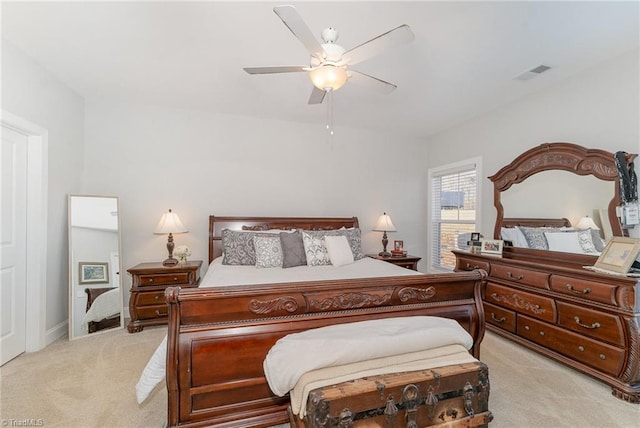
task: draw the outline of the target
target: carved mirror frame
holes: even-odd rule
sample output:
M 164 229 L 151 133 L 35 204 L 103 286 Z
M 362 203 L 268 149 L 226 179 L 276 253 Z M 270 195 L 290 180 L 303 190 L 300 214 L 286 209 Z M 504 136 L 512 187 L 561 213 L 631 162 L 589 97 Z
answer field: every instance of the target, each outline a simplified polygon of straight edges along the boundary
M 614 181 L 615 185 L 614 194 L 608 206 L 608 215 L 613 235 L 618 236 L 624 236 L 624 231 L 619 219 L 616 215 L 616 207 L 620 205 L 620 183 L 613 153 L 598 149 L 589 149 L 569 142 L 553 142 L 551 143 L 544 143 L 521 154 L 510 163 L 488 178 L 494 183 L 494 204 L 497 214 L 494 230 L 494 238 L 499 239 L 500 233 L 504 220 L 504 208 L 501 201 L 501 193 L 507 190 L 514 184 L 521 183 L 529 177 L 540 172 L 554 170 L 563 170 L 579 175 L 592 175 L 599 179 L 607 181 Z M 627 163 L 631 163 L 637 155 L 633 154 L 626 154 Z

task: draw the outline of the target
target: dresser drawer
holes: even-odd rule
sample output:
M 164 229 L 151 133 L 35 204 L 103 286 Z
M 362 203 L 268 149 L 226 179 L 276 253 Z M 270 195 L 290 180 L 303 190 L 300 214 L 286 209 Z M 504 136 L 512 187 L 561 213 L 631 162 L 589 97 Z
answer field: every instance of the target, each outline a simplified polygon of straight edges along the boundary
M 144 306 L 164 304 L 166 303 L 164 293 L 164 291 L 158 291 L 156 292 L 141 292 L 136 294 L 136 306 Z
M 520 313 L 524 313 L 548 322 L 554 323 L 556 319 L 556 310 L 555 303 L 553 299 L 499 285 L 489 282 L 486 289 L 485 301 L 510 309 Z
M 547 273 L 525 269 L 514 266 L 502 265 L 498 263 L 493 263 L 490 275 L 493 277 L 540 288 L 548 289 L 548 282 L 549 274 Z
M 608 304 L 616 304 L 615 298 L 616 286 L 603 283 L 584 280 L 558 275 L 552 275 L 550 281 L 551 289 L 560 293 Z
M 185 272 L 180 273 L 163 274 L 145 275 L 139 275 L 139 286 L 144 286 L 165 285 L 169 284 L 173 285 L 188 284 L 189 282 L 189 274 Z
M 143 306 L 136 308 L 137 318 L 142 320 L 147 319 L 166 319 L 168 315 L 168 305 L 164 304 L 165 305 Z
M 484 302 L 483 304 L 485 313 L 485 318 L 488 323 L 495 325 L 501 328 L 510 332 L 515 333 L 516 331 L 516 313 L 510 310 Z
M 597 311 L 562 302 L 557 302 L 558 316 L 558 325 L 568 329 L 593 338 L 605 341 L 618 346 L 624 346 L 624 336 L 622 324 L 620 318 L 617 316 Z
M 482 269 L 489 273 L 490 269 L 490 265 L 488 262 L 476 260 L 471 258 L 466 258 L 458 255 L 457 260 L 457 265 L 456 269 L 460 271 L 471 271 L 477 269 Z
M 519 314 L 517 318 L 517 332 L 519 336 L 541 345 L 597 369 L 602 372 L 615 376 L 622 370 L 625 357 L 624 350 L 559 328 Z

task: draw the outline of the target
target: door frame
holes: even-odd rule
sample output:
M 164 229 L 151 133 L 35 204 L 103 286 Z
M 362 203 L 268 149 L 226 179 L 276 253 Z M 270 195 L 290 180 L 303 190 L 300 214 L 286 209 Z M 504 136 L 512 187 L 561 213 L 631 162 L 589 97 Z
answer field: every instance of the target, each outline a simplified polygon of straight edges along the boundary
M 38 351 L 46 346 L 46 279 L 47 257 L 47 221 L 48 187 L 47 183 L 48 171 L 48 131 L 41 127 L 20 117 L 14 115 L 4 110 L 0 110 L 0 123 L 4 126 L 26 135 L 27 139 L 27 212 L 26 225 L 27 229 L 26 244 L 26 311 L 29 315 L 26 319 L 26 352 Z

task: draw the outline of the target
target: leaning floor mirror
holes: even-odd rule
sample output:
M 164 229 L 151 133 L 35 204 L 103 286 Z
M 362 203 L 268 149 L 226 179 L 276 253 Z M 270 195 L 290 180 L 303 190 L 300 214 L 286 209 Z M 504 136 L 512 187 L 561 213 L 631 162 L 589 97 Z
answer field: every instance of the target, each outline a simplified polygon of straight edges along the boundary
M 124 326 L 123 313 L 123 301 L 120 268 L 120 228 L 118 197 L 98 196 L 70 195 L 68 200 L 69 224 L 69 340 L 81 338 Z

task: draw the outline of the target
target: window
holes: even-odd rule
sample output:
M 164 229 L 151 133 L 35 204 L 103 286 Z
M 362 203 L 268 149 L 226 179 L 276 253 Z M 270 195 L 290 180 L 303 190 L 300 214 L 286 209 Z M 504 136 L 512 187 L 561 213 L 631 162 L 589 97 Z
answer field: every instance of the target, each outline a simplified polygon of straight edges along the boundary
M 429 202 L 430 231 L 429 242 L 429 271 L 450 270 L 455 269 L 455 257 L 451 251 L 455 249 L 466 249 L 471 233 L 478 231 L 477 226 L 479 222 L 478 204 L 480 189 L 479 175 L 481 159 L 478 158 L 428 170 L 430 195 Z

